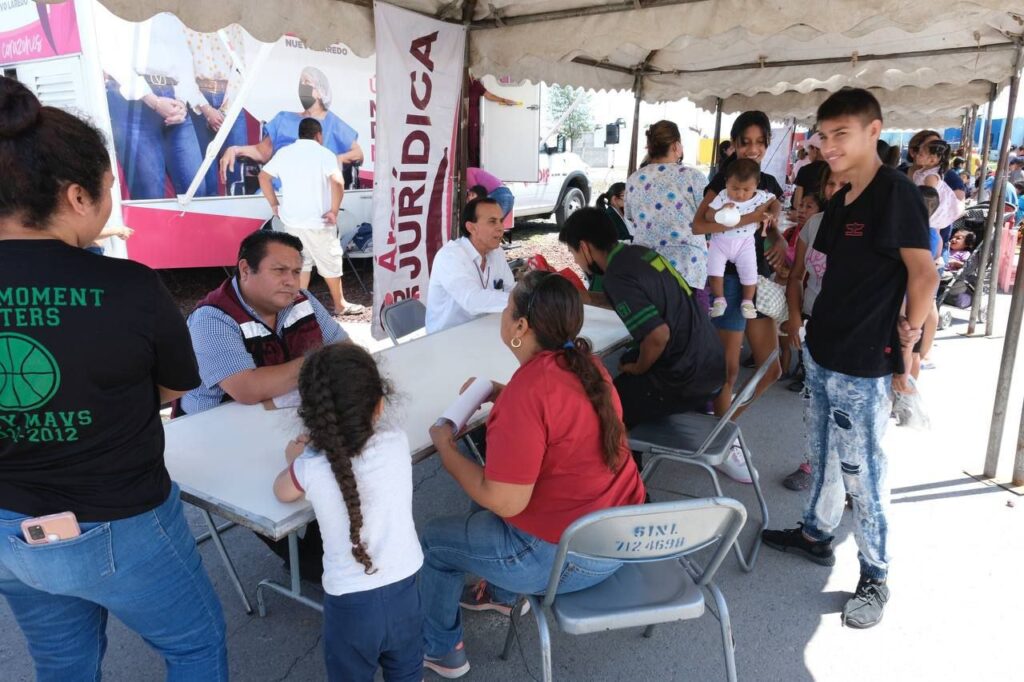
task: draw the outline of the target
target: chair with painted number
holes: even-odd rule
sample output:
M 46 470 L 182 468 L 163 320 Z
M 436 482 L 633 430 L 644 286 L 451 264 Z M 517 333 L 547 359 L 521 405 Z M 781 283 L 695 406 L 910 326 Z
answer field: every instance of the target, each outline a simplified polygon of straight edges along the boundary
M 721 632 L 727 680 L 736 681 L 735 649 L 727 603 L 712 578 L 732 547 L 746 519 L 746 510 L 740 502 L 725 498 L 703 498 L 612 508 L 588 514 L 574 522 L 562 535 L 545 595 L 524 597 L 538 627 L 541 650 L 543 681 L 552 681 L 551 639 L 544 607 L 548 607 L 562 633 L 577 635 L 643 626 L 643 637 L 650 637 L 656 624 L 696 619 L 704 615 L 706 609 L 705 590 L 712 597 Z M 619 560 L 625 564 L 604 582 L 584 590 L 560 595 L 555 593 L 569 553 L 581 556 Z M 516 636 L 523 609 L 517 604 L 512 613 L 502 659 L 507 659 Z M 707 566 L 702 566 L 688 556 L 698 551 L 715 549 Z
M 422 302 L 417 299 L 405 299 L 384 308 L 382 315 L 382 325 L 385 331 L 395 345 L 399 345 L 399 340 L 424 328 L 426 309 Z
M 751 452 L 744 439 L 740 427 L 732 420 L 737 411 L 751 403 L 757 386 L 778 358 L 777 348 L 743 386 L 724 415 L 720 419 L 710 415 L 691 413 L 676 414 L 641 424 L 630 430 L 628 437 L 630 449 L 652 456 L 643 468 L 642 477 L 648 482 L 663 462 L 672 462 L 699 467 L 709 473 L 717 496 L 723 495 L 715 468 L 724 462 L 729 455 L 734 442 L 738 442 L 751 477 L 753 486 L 761 510 L 761 524 L 748 551 L 749 558 L 737 541 L 735 549 L 741 567 L 747 572 L 752 571 L 761 547 L 761 532 L 768 527 L 769 514 L 757 472 L 752 462 Z

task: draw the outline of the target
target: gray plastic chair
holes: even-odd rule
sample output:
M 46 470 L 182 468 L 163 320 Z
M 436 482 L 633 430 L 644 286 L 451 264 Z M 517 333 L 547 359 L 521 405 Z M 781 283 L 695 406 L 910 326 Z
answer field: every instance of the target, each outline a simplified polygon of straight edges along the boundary
M 550 631 L 543 607 L 549 608 L 561 632 L 574 635 L 644 626 L 643 637 L 650 637 L 656 624 L 695 619 L 705 614 L 704 588 L 713 597 L 721 630 L 727 680 L 736 681 L 734 644 L 727 604 L 713 577 L 746 521 L 746 510 L 740 502 L 725 497 L 674 501 L 601 510 L 578 519 L 562 535 L 545 595 L 523 597 L 513 608 L 502 659 L 506 661 L 514 643 L 524 600 L 529 602 L 537 626 L 541 648 L 543 681 L 553 680 Z M 555 593 L 569 553 L 581 556 L 622 560 L 625 564 L 603 583 L 581 591 L 559 595 Z M 709 563 L 704 568 L 686 556 L 695 552 L 717 545 Z
M 668 461 L 699 467 L 708 473 L 719 497 L 723 493 L 714 467 L 722 463 L 729 454 L 733 443 L 738 440 L 752 480 L 753 486 L 761 511 L 761 524 L 750 547 L 748 559 L 738 541 L 735 546 L 738 561 L 745 572 L 752 571 L 761 547 L 761 532 L 769 525 L 769 514 L 756 469 L 752 463 L 751 452 L 744 439 L 740 427 L 732 420 L 737 410 L 751 403 L 757 386 L 780 354 L 777 348 L 743 386 L 724 415 L 720 419 L 710 415 L 695 413 L 677 414 L 638 425 L 629 431 L 628 438 L 631 450 L 653 455 L 643 468 L 642 477 L 646 483 L 664 461 Z
M 384 308 L 382 312 L 382 326 L 394 344 L 398 345 L 400 339 L 424 328 L 426 309 L 422 302 L 417 299 L 405 299 Z

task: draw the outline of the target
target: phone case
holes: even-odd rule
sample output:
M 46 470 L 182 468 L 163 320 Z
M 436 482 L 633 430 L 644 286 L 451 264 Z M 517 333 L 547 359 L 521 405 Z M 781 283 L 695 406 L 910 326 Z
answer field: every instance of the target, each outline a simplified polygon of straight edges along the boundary
M 71 539 L 80 535 L 80 528 L 74 513 L 70 512 L 61 513 L 22 520 L 21 525 L 22 533 L 27 543 L 35 545 Z

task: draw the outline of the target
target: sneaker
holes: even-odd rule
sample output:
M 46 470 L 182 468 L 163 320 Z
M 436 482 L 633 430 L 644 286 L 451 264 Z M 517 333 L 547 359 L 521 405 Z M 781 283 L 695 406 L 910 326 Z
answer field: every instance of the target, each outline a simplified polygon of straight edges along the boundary
M 494 611 L 505 616 L 510 616 L 514 605 L 498 602 L 493 599 L 492 592 L 488 583 L 481 579 L 477 583 L 466 586 L 459 603 L 462 608 L 472 611 Z M 524 601 L 519 615 L 524 615 L 529 612 L 530 606 L 529 601 Z
M 757 309 L 752 301 L 746 300 L 741 303 L 740 309 L 743 319 L 757 319 Z
M 444 656 L 439 658 L 435 658 L 428 655 L 424 656 L 424 667 L 447 679 L 454 679 L 459 678 L 466 674 L 470 669 L 470 665 L 465 651 L 464 642 L 459 642 L 455 647 Z
M 832 546 L 832 539 L 816 542 L 808 539 L 803 532 L 803 524 L 799 523 L 797 528 L 782 530 L 766 530 L 762 532 L 762 539 L 765 545 L 774 549 L 785 552 L 792 552 L 803 555 L 812 562 L 825 566 L 832 566 L 836 563 Z
M 890 591 L 885 582 L 873 580 L 861 575 L 854 595 L 845 605 L 842 612 L 842 623 L 847 626 L 858 629 L 865 629 L 877 625 L 882 619 L 884 607 L 890 597 Z
M 739 483 L 752 484 L 752 478 L 745 461 L 742 449 L 738 442 L 734 442 L 729 454 L 723 462 L 716 467 L 719 471 Z
M 810 485 L 812 476 L 810 466 L 806 463 L 802 463 L 798 469 L 783 479 L 783 483 L 784 487 L 790 490 L 797 491 L 807 490 Z
M 722 298 L 716 298 L 711 306 L 710 317 L 715 318 L 720 317 L 724 315 L 728 306 L 726 299 Z

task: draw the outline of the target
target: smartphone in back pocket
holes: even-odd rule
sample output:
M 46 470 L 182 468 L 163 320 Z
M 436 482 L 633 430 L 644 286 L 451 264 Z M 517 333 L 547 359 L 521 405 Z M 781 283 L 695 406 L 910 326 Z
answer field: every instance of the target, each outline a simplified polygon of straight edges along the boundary
M 26 519 L 21 522 L 21 527 L 26 543 L 34 545 L 45 544 L 74 538 L 80 536 L 80 528 L 74 513 L 69 511 L 40 517 Z

